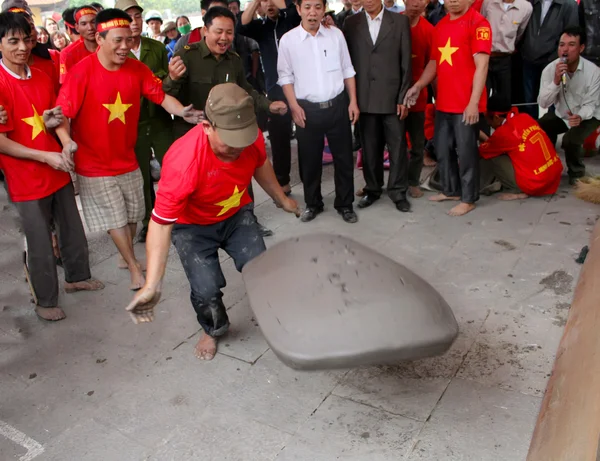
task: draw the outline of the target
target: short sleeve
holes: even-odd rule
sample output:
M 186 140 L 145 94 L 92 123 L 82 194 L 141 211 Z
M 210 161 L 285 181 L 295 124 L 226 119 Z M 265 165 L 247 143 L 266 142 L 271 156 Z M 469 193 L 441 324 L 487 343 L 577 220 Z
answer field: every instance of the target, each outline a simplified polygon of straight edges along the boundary
M 476 15 L 477 17 L 473 22 L 471 37 L 471 49 L 473 55 L 480 53 L 491 54 L 492 40 L 492 33 L 489 22 L 481 15 Z
M 198 149 L 203 149 L 198 144 L 202 127 L 197 127 L 184 137 L 175 142 L 166 153 L 161 170 L 161 178 L 158 185 L 155 206 L 152 214 L 155 221 L 164 224 L 174 223 L 183 213 L 187 206 L 189 198 L 195 190 L 197 185 L 199 168 L 197 164 L 197 155 Z
M 67 118 L 74 119 L 77 115 L 83 103 L 87 86 L 87 67 L 78 66 L 78 68 L 70 72 L 67 75 L 61 88 L 55 104 L 61 106 L 63 113 Z
M 10 132 L 14 130 L 14 117 L 12 112 L 14 107 L 12 93 L 9 88 L 5 81 L 0 80 L 0 105 L 4 107 L 8 115 L 8 120 L 6 124 L 0 124 L 0 133 L 6 133 Z
M 163 82 L 159 77 L 155 76 L 147 66 L 137 61 L 130 61 L 135 63 L 138 69 L 137 71 L 141 79 L 141 92 L 143 96 L 152 102 L 159 105 L 163 103 L 165 97 L 165 93 L 163 89 Z
M 259 129 L 259 134 L 254 144 L 257 149 L 258 153 L 256 164 L 256 168 L 259 168 L 263 166 L 267 158 L 264 136 L 263 132 Z

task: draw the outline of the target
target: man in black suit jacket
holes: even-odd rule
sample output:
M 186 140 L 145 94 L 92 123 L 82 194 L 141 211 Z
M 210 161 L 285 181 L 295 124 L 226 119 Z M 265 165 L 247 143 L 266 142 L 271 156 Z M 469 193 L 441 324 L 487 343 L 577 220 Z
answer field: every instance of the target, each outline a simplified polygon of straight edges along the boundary
M 404 119 L 408 114 L 408 109 L 402 103 L 411 82 L 411 36 L 409 20 L 404 16 L 386 11 L 380 0 L 363 0 L 363 12 L 347 17 L 343 28 L 350 54 L 356 73 L 358 104 L 361 112 L 360 127 L 363 150 L 363 173 L 366 184 L 363 197 L 358 204 L 358 208 L 365 208 L 371 205 L 380 197 L 383 187 L 383 156 L 386 143 L 389 149 L 390 167 L 388 186 L 388 194 L 399 211 L 406 212 L 410 210 L 410 204 L 406 197 L 408 186 L 408 161 L 406 149 L 402 147 L 401 139 L 405 136 Z

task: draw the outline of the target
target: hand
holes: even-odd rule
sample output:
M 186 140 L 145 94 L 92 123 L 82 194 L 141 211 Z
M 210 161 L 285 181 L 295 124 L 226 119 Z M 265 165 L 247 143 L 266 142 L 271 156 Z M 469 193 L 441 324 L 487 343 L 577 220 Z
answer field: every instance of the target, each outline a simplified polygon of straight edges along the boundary
M 7 124 L 8 120 L 8 114 L 4 107 L 0 105 L 0 124 L 4 125 Z
M 335 22 L 332 16 L 330 15 L 326 15 L 323 19 L 321 24 L 327 29 L 328 29 L 333 26 L 334 27 L 336 26 Z
M 285 197 L 285 198 L 281 204 L 280 204 L 284 211 L 295 214 L 297 216 L 295 217 L 300 217 L 300 210 L 296 201 L 295 200 L 288 197 Z
M 287 114 L 288 108 L 285 102 L 281 101 L 276 101 L 271 103 L 269 107 L 269 111 L 274 114 L 283 115 Z
M 302 128 L 305 128 L 305 124 L 306 118 L 305 113 L 301 106 L 300 107 L 297 103 L 295 106 L 290 107 L 292 115 L 293 120 L 296 125 Z
M 51 129 L 58 127 L 63 121 L 64 117 L 61 106 L 57 106 L 52 109 L 44 111 L 42 117 L 46 128 Z
M 176 56 L 171 59 L 168 66 L 169 74 L 171 80 L 176 81 L 178 80 L 186 73 L 187 69 L 180 56 Z
M 409 112 L 407 107 L 406 106 L 402 104 L 398 104 L 397 107 L 397 114 L 400 120 L 404 120 L 408 115 Z
M 567 63 L 564 63 L 559 60 L 556 66 L 555 71 L 554 81 L 555 85 L 559 85 L 562 79 L 562 75 L 567 72 L 568 72 L 568 67 Z
M 63 147 L 62 155 L 66 157 L 74 166 L 73 155 L 78 149 L 78 147 L 75 142 L 71 140 L 67 145 Z
M 149 286 L 145 286 L 137 292 L 130 304 L 126 307 L 126 311 L 128 311 L 132 320 L 136 324 L 150 322 L 154 321 L 154 308 L 158 303 L 162 294 L 159 289 L 156 289 Z
M 192 104 L 188 106 L 183 108 L 182 114 L 182 118 L 188 123 L 195 125 L 200 123 L 204 118 L 204 112 L 199 110 L 195 110 Z
M 409 88 L 409 89 L 406 94 L 402 105 L 407 106 L 405 107 L 410 108 L 415 105 L 419 96 L 421 90 L 420 85 L 416 84 Z
M 360 113 L 358 106 L 356 102 L 351 102 L 348 107 L 349 117 L 352 124 L 353 125 L 355 125 L 358 121 Z
M 466 125 L 473 125 L 479 122 L 479 116 L 478 103 L 473 104 L 469 103 L 463 114 L 462 122 Z
M 60 171 L 68 172 L 73 171 L 74 167 L 73 162 L 61 153 L 53 152 L 45 152 L 44 158 L 44 162 L 53 168 Z
M 570 127 L 576 127 L 580 125 L 582 121 L 582 120 L 581 116 L 574 114 L 571 113 L 573 112 L 568 111 L 569 118 L 568 119 L 568 123 Z

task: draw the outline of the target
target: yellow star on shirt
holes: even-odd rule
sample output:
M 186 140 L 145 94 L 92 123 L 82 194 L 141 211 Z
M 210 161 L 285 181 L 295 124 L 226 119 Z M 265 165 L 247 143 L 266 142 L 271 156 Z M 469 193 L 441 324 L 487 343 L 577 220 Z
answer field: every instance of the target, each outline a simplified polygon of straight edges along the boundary
M 452 47 L 451 45 L 451 41 L 450 37 L 449 37 L 445 46 L 443 47 L 438 47 L 438 48 L 441 53 L 440 62 L 439 61 L 440 66 L 443 62 L 448 62 L 451 66 L 453 65 L 452 60 L 452 55 L 460 48 L 456 47 Z
M 240 207 L 241 199 L 246 190 L 245 188 L 240 192 L 237 186 L 235 185 L 233 193 L 229 198 L 214 205 L 218 206 L 222 207 L 221 211 L 216 216 L 220 216 L 226 213 L 231 209 Z
M 46 128 L 42 117 L 38 114 L 36 109 L 32 103 L 33 116 L 21 119 L 23 122 L 32 127 L 32 141 L 42 132 L 46 133 Z
M 109 110 L 110 112 L 108 123 L 111 123 L 113 120 L 118 119 L 124 124 L 126 124 L 126 120 L 125 115 L 126 111 L 133 105 L 131 104 L 123 104 L 121 98 L 120 93 L 118 91 L 116 99 L 114 104 L 102 104 L 105 108 Z

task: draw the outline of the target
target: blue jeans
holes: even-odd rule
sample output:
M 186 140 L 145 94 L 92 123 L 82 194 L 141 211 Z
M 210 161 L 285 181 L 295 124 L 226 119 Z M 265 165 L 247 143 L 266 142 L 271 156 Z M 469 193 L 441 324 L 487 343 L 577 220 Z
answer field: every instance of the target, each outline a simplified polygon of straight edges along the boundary
M 223 248 L 234 261 L 236 268 L 240 272 L 246 263 L 266 250 L 252 211 L 252 203 L 239 210 L 236 214 L 221 222 L 211 225 L 198 225 L 176 224 L 172 232 L 172 241 L 176 248 L 191 288 L 191 302 L 201 326 L 208 335 L 216 337 L 224 334 L 229 326 L 229 320 L 222 299 L 223 294 L 221 290 L 227 285 L 219 263 L 218 250 Z

